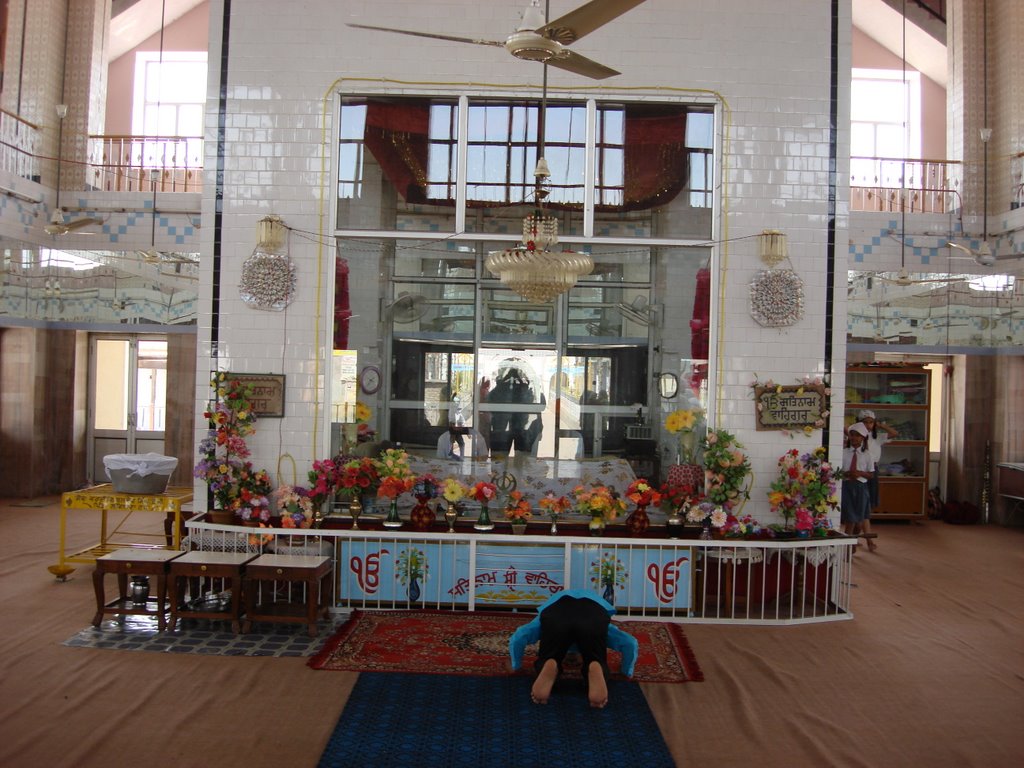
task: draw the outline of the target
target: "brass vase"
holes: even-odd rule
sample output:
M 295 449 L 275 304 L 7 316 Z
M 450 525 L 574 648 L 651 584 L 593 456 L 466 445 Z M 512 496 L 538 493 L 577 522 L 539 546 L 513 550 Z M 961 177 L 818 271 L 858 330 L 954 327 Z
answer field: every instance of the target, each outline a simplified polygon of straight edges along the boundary
M 362 513 L 362 506 L 358 494 L 353 493 L 349 502 L 348 508 L 350 517 L 352 518 L 351 530 L 359 530 L 358 520 Z

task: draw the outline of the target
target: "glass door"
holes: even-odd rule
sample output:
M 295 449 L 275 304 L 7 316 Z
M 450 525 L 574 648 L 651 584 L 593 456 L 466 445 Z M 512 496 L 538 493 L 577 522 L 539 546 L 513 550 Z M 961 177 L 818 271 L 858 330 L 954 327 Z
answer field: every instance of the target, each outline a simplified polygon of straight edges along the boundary
M 102 458 L 108 454 L 163 453 L 166 411 L 167 343 L 164 336 L 131 334 L 123 336 L 94 335 L 90 339 L 90 357 L 88 439 L 89 452 L 90 482 L 100 483 L 108 481 Z

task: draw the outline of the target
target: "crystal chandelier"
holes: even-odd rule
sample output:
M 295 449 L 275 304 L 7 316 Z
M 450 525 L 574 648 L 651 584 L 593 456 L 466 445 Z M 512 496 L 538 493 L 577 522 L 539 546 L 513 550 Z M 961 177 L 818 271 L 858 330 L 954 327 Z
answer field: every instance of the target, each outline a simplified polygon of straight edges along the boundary
M 543 92 L 539 115 L 538 136 L 538 160 L 534 174 L 536 179 L 535 190 L 537 210 L 524 218 L 522 242 L 509 249 L 489 253 L 485 261 L 486 268 L 512 291 L 531 302 L 546 303 L 571 289 L 580 277 L 590 274 L 595 266 L 589 255 L 568 250 L 551 250 L 558 245 L 558 223 L 556 217 L 544 214 L 543 203 L 548 193 L 545 183 L 551 172 L 543 156 L 547 82 L 547 64 L 545 64 Z
M 575 285 L 579 277 L 590 274 L 593 269 L 593 260 L 586 254 L 566 250 L 560 251 L 548 250 L 558 244 L 558 223 L 555 217 L 547 215 L 541 209 L 524 218 L 522 243 L 508 249 L 489 253 L 485 262 L 487 269 L 511 290 L 529 301 L 541 303 L 549 302 Z

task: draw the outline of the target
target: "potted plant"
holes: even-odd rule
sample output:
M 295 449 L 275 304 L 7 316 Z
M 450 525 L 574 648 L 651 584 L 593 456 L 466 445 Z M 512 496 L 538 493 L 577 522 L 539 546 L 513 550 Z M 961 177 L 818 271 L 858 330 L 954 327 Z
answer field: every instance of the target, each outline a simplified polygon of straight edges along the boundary
M 471 495 L 480 505 L 480 510 L 478 518 L 474 525 L 474 529 L 480 531 L 489 531 L 494 529 L 494 523 L 490 520 L 488 507 L 491 500 L 495 499 L 497 495 L 497 488 L 495 484 L 487 481 L 481 481 L 472 486 Z
M 504 512 L 506 518 L 510 522 L 514 534 L 523 534 L 532 515 L 530 503 L 526 498 L 523 493 L 517 490 L 514 490 L 509 493 Z
M 638 478 L 631 483 L 626 492 L 625 496 L 637 506 L 626 519 L 625 524 L 631 535 L 639 535 L 645 532 L 650 526 L 650 521 L 646 509 L 651 504 L 659 504 L 661 500 L 661 494 L 644 478 Z
M 720 529 L 725 526 L 728 516 L 724 508 L 720 505 L 706 499 L 691 506 L 687 513 L 687 520 L 701 525 L 702 530 L 699 539 L 708 540 L 712 538 L 711 532 L 712 528 Z
M 541 508 L 551 518 L 551 526 L 550 531 L 551 535 L 557 535 L 557 521 L 559 516 L 572 508 L 572 503 L 565 495 L 557 496 L 552 491 L 548 491 L 543 498 L 540 499 L 538 503 Z
M 380 479 L 377 489 L 377 497 L 389 499 L 389 512 L 383 523 L 386 528 L 401 528 L 402 522 L 398 514 L 397 503 L 398 496 L 412 489 L 415 477 L 409 466 L 408 455 L 404 450 L 392 448 L 384 451 L 378 459 L 371 459 Z
M 449 476 L 442 483 L 441 493 L 447 505 L 444 517 L 448 525 L 448 533 L 455 533 L 454 523 L 461 514 L 461 504 L 468 497 L 470 490 L 467 486 L 457 479 Z

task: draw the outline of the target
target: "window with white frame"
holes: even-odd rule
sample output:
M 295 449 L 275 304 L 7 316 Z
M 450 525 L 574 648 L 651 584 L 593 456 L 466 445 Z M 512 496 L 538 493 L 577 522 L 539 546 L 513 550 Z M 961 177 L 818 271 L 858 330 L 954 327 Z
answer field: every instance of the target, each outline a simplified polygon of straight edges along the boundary
M 207 52 L 172 51 L 168 52 L 143 51 L 136 54 L 132 127 L 133 135 L 172 137 L 177 136 L 203 136 L 203 118 L 206 96 Z
M 851 177 L 855 185 L 902 187 L 902 165 L 880 162 L 880 159 L 912 159 L 921 157 L 921 94 L 920 73 L 912 71 L 854 68 L 851 86 Z

